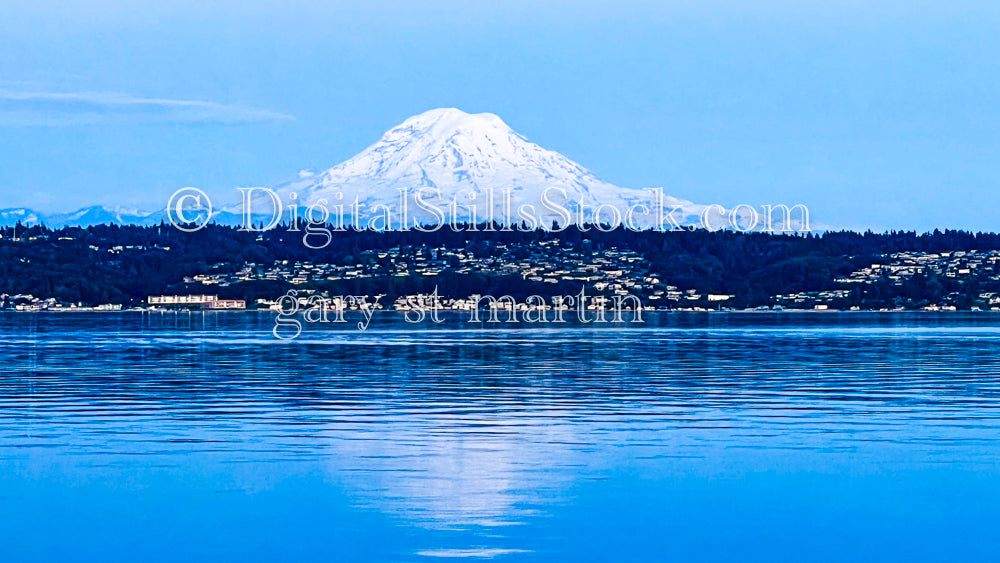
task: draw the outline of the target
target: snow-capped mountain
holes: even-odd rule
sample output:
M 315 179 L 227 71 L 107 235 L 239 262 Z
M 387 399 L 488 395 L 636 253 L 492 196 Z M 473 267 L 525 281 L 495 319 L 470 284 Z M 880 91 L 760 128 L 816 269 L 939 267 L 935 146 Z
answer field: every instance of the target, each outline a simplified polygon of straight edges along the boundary
M 158 223 L 163 216 L 162 212 L 147 212 L 132 208 L 126 208 L 119 206 L 91 206 L 69 213 L 48 215 L 45 219 L 46 224 L 53 227 L 71 226 L 86 226 L 102 224 L 120 224 L 144 225 Z
M 346 210 L 355 200 L 360 203 L 360 214 L 372 216 L 379 205 L 399 213 L 402 192 L 409 198 L 408 216 L 419 222 L 434 221 L 436 216 L 413 204 L 413 197 L 424 188 L 425 201 L 450 217 L 452 207 L 461 220 L 469 219 L 474 210 L 477 221 L 490 217 L 500 221 L 505 217 L 520 223 L 516 210 L 527 204 L 543 223 L 562 219 L 553 207 L 558 206 L 571 211 L 576 218 L 580 206 L 591 209 L 604 203 L 622 211 L 633 205 L 655 203 L 653 191 L 623 188 L 601 181 L 585 168 L 556 152 L 541 147 L 515 132 L 497 116 L 489 113 L 469 114 L 454 108 L 432 110 L 410 118 L 384 134 L 380 140 L 349 160 L 318 174 L 300 173 L 299 177 L 274 187 L 283 205 L 308 206 L 325 199 L 328 209 L 341 204 Z M 704 207 L 664 195 L 661 204 L 668 213 L 673 205 L 681 206 L 675 216 L 682 220 L 696 217 Z M 272 209 L 262 193 L 253 203 L 254 212 Z M 542 194 L 548 187 L 551 205 L 542 204 Z M 237 213 L 243 211 L 241 204 L 226 209 Z M 612 212 L 606 209 L 601 218 L 609 220 Z M 591 212 L 584 210 L 584 217 L 589 218 Z
M 0 210 L 0 226 L 12 226 L 19 222 L 26 226 L 41 224 L 54 228 L 59 228 L 67 226 L 79 226 L 83 227 L 104 224 L 133 225 L 150 225 L 157 224 L 165 217 L 162 211 L 151 212 L 117 206 L 91 206 L 69 213 L 43 214 L 27 208 L 17 208 Z
M 147 211 L 119 206 L 91 206 L 69 213 L 44 214 L 28 208 L 13 208 L 0 210 L 0 227 L 10 227 L 19 223 L 24 226 L 30 226 L 43 224 L 51 228 L 60 228 L 69 226 L 84 227 L 107 224 L 112 225 L 129 225 L 152 226 L 170 222 L 164 210 Z M 213 221 L 219 224 L 237 226 L 241 224 L 243 218 L 239 215 L 217 210 L 213 215 Z M 254 218 L 256 222 L 267 221 L 267 215 L 261 215 Z
M 661 211 L 682 224 L 696 224 L 705 207 L 651 190 L 624 188 L 601 181 L 583 167 L 556 152 L 541 147 L 510 129 L 498 116 L 489 113 L 469 114 L 454 108 L 434 109 L 410 118 L 385 133 L 380 140 L 346 162 L 319 173 L 301 172 L 294 179 L 271 188 L 284 208 L 304 208 L 323 201 L 335 219 L 338 213 L 347 221 L 356 216 L 363 218 L 359 225 L 391 229 L 438 222 L 494 220 L 505 224 L 520 223 L 526 219 L 533 226 L 548 226 L 553 220 L 565 225 L 568 218 L 593 222 L 596 208 L 603 207 L 595 219 L 608 223 L 623 221 L 626 209 L 633 208 L 633 224 L 640 226 L 664 225 L 658 217 Z M 23 208 L 0 210 L 0 225 L 43 223 L 51 227 L 115 224 L 154 225 L 166 220 L 165 210 L 151 211 L 105 206 L 92 206 L 69 213 L 45 215 Z M 262 189 L 255 193 L 251 213 L 254 224 L 268 223 L 273 205 Z M 224 224 L 240 224 L 243 211 L 243 202 L 216 207 L 214 221 Z M 387 222 L 371 223 L 383 208 L 394 216 Z M 400 224 L 404 206 L 407 225 Z

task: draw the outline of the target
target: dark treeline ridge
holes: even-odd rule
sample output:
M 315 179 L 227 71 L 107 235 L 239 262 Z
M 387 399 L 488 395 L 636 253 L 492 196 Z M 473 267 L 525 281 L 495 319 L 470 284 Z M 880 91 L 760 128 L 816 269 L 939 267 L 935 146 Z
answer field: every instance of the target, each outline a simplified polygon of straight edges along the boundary
M 948 230 L 929 233 L 903 232 L 828 232 L 823 234 L 789 235 L 696 230 L 672 232 L 582 229 L 572 226 L 560 231 L 486 229 L 486 225 L 462 229 L 442 228 L 432 231 L 334 231 L 330 243 L 316 250 L 303 244 L 303 232 L 293 232 L 284 227 L 257 233 L 213 224 L 190 234 L 168 225 L 147 227 L 111 225 L 57 228 L 19 226 L 0 228 L 0 294 L 28 294 L 69 303 L 138 305 L 149 295 L 171 292 L 197 293 L 199 287 L 184 283 L 184 278 L 222 268 L 236 271 L 246 263 L 271 264 L 281 260 L 336 264 L 352 263 L 360 253 L 406 246 L 470 250 L 478 257 L 499 254 L 498 245 L 538 249 L 539 242 L 558 240 L 561 246 L 597 252 L 613 248 L 633 250 L 649 261 L 650 270 L 670 285 L 702 292 L 734 295 L 731 306 L 747 307 L 774 304 L 774 295 L 846 288 L 835 280 L 874 263 L 884 264 L 894 252 L 1000 251 L 1000 234 Z M 999 290 L 990 279 L 957 280 L 919 274 L 901 284 L 884 279 L 851 287 L 851 296 L 841 304 L 873 308 L 896 306 L 917 307 L 957 293 L 956 303 L 969 307 L 981 292 Z M 481 275 L 460 275 L 446 270 L 437 280 L 352 280 L 319 288 L 331 291 L 397 295 L 423 291 L 434 285 L 445 285 L 443 292 L 461 296 L 490 291 L 525 293 L 554 294 L 567 291 L 569 284 L 525 284 L 519 279 L 486 279 Z M 253 281 L 216 289 L 213 293 L 250 300 L 260 297 L 274 299 L 290 287 L 283 281 Z M 322 242 L 322 237 L 312 237 L 310 243 Z

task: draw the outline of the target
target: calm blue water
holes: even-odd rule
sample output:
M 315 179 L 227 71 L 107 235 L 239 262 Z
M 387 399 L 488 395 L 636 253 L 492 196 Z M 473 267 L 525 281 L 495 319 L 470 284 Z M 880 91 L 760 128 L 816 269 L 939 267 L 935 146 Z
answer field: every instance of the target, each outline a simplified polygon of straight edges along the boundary
M 681 561 L 870 560 L 919 561 L 998 560 L 995 538 L 1000 513 L 1000 317 L 989 314 L 664 314 L 651 316 L 641 328 L 472 328 L 454 319 L 435 331 L 377 317 L 369 331 L 308 329 L 296 342 L 274 340 L 270 315 L 5 314 L 0 323 L 0 561 L 435 561 L 446 560 L 543 561 L 674 560 Z

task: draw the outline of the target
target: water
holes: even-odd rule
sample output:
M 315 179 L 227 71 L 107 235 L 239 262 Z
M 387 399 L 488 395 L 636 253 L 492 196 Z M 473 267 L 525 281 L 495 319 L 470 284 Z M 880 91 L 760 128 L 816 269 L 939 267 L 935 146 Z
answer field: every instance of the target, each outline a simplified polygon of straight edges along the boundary
M 1000 503 L 1000 317 L 989 314 L 656 314 L 641 325 L 560 328 L 470 326 L 453 317 L 439 327 L 407 325 L 384 313 L 366 330 L 310 326 L 296 342 L 276 341 L 268 314 L 5 314 L 0 323 L 0 561 L 208 561 L 675 560 L 685 561 L 866 560 L 926 561 L 997 560 L 994 539 Z

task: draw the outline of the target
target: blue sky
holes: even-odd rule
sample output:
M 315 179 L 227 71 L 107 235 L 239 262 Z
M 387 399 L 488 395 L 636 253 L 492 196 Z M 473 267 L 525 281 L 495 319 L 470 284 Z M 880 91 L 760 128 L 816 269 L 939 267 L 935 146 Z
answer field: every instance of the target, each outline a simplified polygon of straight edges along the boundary
M 269 185 L 289 178 L 302 168 L 328 168 L 354 155 L 408 116 L 439 106 L 496 113 L 527 138 L 576 160 L 606 181 L 627 187 L 665 186 L 667 193 L 702 203 L 807 203 L 818 222 L 844 227 L 930 229 L 943 226 L 1000 231 L 1000 6 L 995 2 L 724 2 L 702 1 L 532 2 L 517 0 L 484 4 L 438 0 L 422 2 L 253 2 L 88 2 L 40 0 L 4 7 L 0 17 L 0 207 L 28 206 L 50 213 L 97 203 L 158 207 L 177 187 L 193 186 L 228 195 L 235 186 Z

